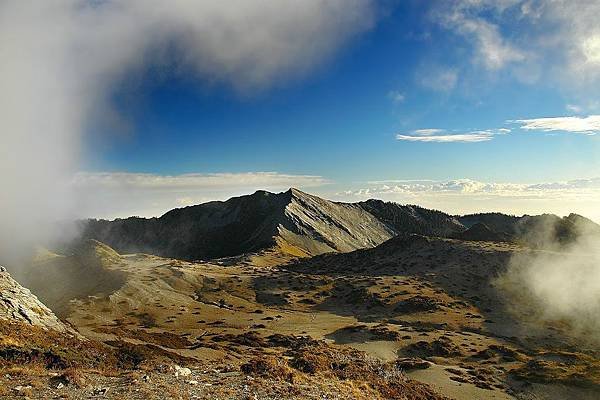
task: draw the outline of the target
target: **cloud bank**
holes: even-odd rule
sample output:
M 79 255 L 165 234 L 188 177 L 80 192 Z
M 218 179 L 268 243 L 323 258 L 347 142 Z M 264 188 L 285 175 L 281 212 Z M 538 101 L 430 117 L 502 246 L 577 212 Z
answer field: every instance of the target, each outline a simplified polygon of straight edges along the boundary
M 274 0 L 249 0 L 241 2 L 218 2 L 183 0 L 164 1 L 160 0 L 96 1 L 72 0 L 33 2 L 17 0 L 0 2 L 0 130 L 0 176 L 2 187 L 0 195 L 0 259 L 21 240 L 36 241 L 49 234 L 50 219 L 67 218 L 78 207 L 71 191 L 70 181 L 81 165 L 81 140 L 89 121 L 101 110 L 109 110 L 109 98 L 121 81 L 133 81 L 150 68 L 169 73 L 187 74 L 205 82 L 224 83 L 243 93 L 259 90 L 301 76 L 325 61 L 353 36 L 369 29 L 373 22 L 374 8 L 369 0 L 309 0 L 298 2 L 285 2 Z
M 91 217 L 112 219 L 118 217 L 128 217 L 133 215 L 149 217 L 158 216 L 171 209 L 216 200 L 225 200 L 234 196 L 244 195 L 259 190 L 267 190 L 275 192 L 284 191 L 291 187 L 304 188 L 315 188 L 331 183 L 326 179 L 320 176 L 283 174 L 271 172 L 226 173 L 166 175 L 132 173 L 78 173 L 71 183 L 73 192 L 80 198 L 84 198 L 83 207 L 78 210 L 79 216 L 83 218 Z
M 425 207 L 437 209 L 453 214 L 464 214 L 480 212 L 501 212 L 520 215 L 526 214 L 535 215 L 545 212 L 566 215 L 575 212 L 592 219 L 600 223 L 600 178 L 591 178 L 557 182 L 521 183 L 502 182 L 485 182 L 469 179 L 459 179 L 443 181 L 433 180 L 391 180 L 370 182 L 363 187 L 339 192 L 335 195 L 338 199 L 352 201 L 375 198 L 402 203 L 417 204 Z

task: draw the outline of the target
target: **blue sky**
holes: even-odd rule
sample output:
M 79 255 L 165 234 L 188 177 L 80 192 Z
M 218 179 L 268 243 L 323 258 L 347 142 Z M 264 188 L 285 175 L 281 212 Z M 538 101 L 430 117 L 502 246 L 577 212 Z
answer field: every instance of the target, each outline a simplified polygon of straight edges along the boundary
M 472 50 L 464 37 L 437 26 L 422 3 L 404 2 L 391 7 L 388 15 L 381 16 L 374 28 L 349 42 L 330 60 L 305 76 L 251 93 L 237 93 L 227 82 L 210 85 L 186 76 L 164 74 L 157 82 L 156 71 L 145 71 L 141 83 L 117 88 L 113 100 L 132 129 L 126 135 L 110 142 L 99 152 L 95 152 L 88 168 L 93 170 L 141 172 L 163 174 L 264 171 L 320 175 L 342 184 L 357 181 L 396 179 L 443 179 L 468 178 L 487 181 L 530 182 L 593 178 L 600 165 L 598 137 L 557 132 L 553 134 L 523 131 L 507 120 L 571 115 L 567 109 L 572 94 L 553 82 L 522 83 L 503 70 L 491 71 L 473 64 L 470 54 Z M 434 128 L 460 132 L 501 128 L 512 129 L 510 134 L 480 143 L 432 143 L 397 141 L 395 135 L 425 128 Z M 445 70 L 459 71 L 453 88 L 430 88 L 421 81 Z M 516 31 L 520 26 L 509 20 L 499 28 L 506 32 Z
M 102 68 L 90 66 L 74 75 L 98 80 L 101 96 L 93 101 L 95 111 L 84 115 L 83 151 L 76 182 L 87 193 L 94 184 L 94 195 L 87 196 L 82 213 L 100 216 L 157 215 L 173 207 L 250 192 L 256 189 L 282 190 L 291 185 L 337 200 L 356 201 L 369 197 L 420 204 L 457 213 L 496 210 L 518 214 L 548 212 L 563 214 L 573 211 L 599 219 L 600 162 L 600 30 L 594 16 L 600 11 L 598 2 L 522 0 L 390 1 L 307 2 L 300 11 L 272 2 L 268 12 L 256 11 L 267 3 L 252 0 L 240 11 L 227 6 L 202 6 L 181 0 L 182 14 L 172 10 L 172 21 L 158 20 L 138 35 L 130 32 L 105 45 L 101 34 L 88 40 L 111 60 Z M 99 2 L 85 18 L 101 19 L 116 32 L 122 31 L 119 20 L 110 14 L 110 2 Z M 145 10 L 156 5 L 141 4 L 119 12 L 148 20 Z M 203 34 L 190 41 L 173 27 L 183 23 Z M 194 12 L 223 17 L 223 25 L 194 20 Z M 228 20 L 252 22 L 249 26 L 230 31 Z M 131 44 L 128 57 L 119 53 L 115 41 Z M 247 32 L 263 29 L 257 40 L 246 41 Z M 111 197 L 92 204 L 97 191 Z M 204 37 L 213 35 L 221 41 L 203 43 Z M 166 32 L 154 40 L 154 31 Z

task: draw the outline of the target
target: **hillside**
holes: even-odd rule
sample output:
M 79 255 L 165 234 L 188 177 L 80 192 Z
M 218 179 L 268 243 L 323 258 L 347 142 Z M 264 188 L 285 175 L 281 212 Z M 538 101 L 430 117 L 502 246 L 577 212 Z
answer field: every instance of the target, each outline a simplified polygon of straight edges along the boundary
M 148 255 L 120 255 L 102 243 L 89 240 L 73 254 L 65 256 L 44 252 L 36 259 L 38 271 L 60 269 L 61 262 L 72 274 L 77 267 L 87 273 L 87 281 L 102 282 L 102 276 L 119 270 L 127 277 L 124 285 L 109 292 L 78 299 L 67 298 L 79 292 L 76 288 L 58 285 L 65 293 L 63 300 L 68 304 L 75 302 L 77 307 L 63 307 L 71 312 L 68 318 L 85 337 L 59 320 L 50 310 L 0 268 L 0 398 L 149 399 L 180 398 L 209 399 L 260 399 L 326 398 L 443 400 L 447 399 L 428 385 L 409 378 L 395 362 L 376 359 L 361 351 L 298 334 L 299 324 L 291 333 L 285 329 L 259 330 L 271 321 L 281 318 L 282 309 L 267 307 L 250 286 L 253 278 L 246 266 L 225 266 L 190 263 Z M 91 287 L 80 273 L 70 284 Z M 288 315 L 291 321 L 308 318 L 301 312 Z M 59 283 L 46 274 L 46 289 Z M 229 285 L 232 278 L 246 283 L 238 288 Z M 339 319 L 330 320 L 326 315 L 324 320 L 339 325 Z
M 77 243 L 68 254 L 57 254 L 46 251 L 34 259 L 30 265 L 19 268 L 14 271 L 14 277 L 31 290 L 49 307 L 61 317 L 67 313 L 71 300 L 95 295 L 108 294 L 120 288 L 124 281 L 123 273 L 114 269 L 122 262 L 119 254 L 109 247 L 95 240 L 85 240 Z
M 520 217 L 498 213 L 482 213 L 456 217 L 458 221 L 469 230 L 453 236 L 467 240 L 500 240 L 516 242 L 536 248 L 554 247 L 558 245 L 567 245 L 575 241 L 582 235 L 589 235 L 600 236 L 600 226 L 589 219 L 573 213 L 562 218 L 552 214 L 544 214 L 535 216 L 525 215 Z
M 505 242 L 471 241 L 401 234 L 373 248 L 307 257 L 286 264 L 265 266 L 259 259 L 269 253 L 207 262 L 189 262 L 146 254 L 120 255 L 110 269 L 124 273 L 125 283 L 112 293 L 73 300 L 66 319 L 88 338 L 120 347 L 122 342 L 144 345 L 133 354 L 134 361 L 152 349 L 191 368 L 194 381 L 211 384 L 214 390 L 233 390 L 220 398 L 242 398 L 247 375 L 262 386 L 251 388 L 261 398 L 311 398 L 307 393 L 352 398 L 437 398 L 426 387 L 415 386 L 417 381 L 452 399 L 597 399 L 600 382 L 597 352 L 582 345 L 574 330 L 564 321 L 541 322 L 529 318 L 533 311 L 527 298 L 514 297 L 494 282 L 515 256 L 547 252 Z M 199 398 L 212 398 L 202 384 L 190 385 L 152 370 L 149 385 L 175 383 L 178 391 L 199 393 Z M 377 384 L 391 381 L 390 377 L 426 394 L 418 397 L 407 388 L 391 397 L 390 387 Z M 347 383 L 361 392 L 347 392 Z M 115 254 L 102 245 L 105 254 Z M 291 387 L 297 392 L 278 391 Z M 327 382 L 327 387 L 320 387 L 317 382 Z
M 411 233 L 431 236 L 448 237 L 454 234 L 465 230 L 465 226 L 459 222 L 456 218 L 440 211 L 428 209 L 414 205 L 401 205 L 397 203 L 390 202 L 386 202 L 379 200 L 371 199 L 366 201 L 358 203 L 362 208 L 366 210 L 393 230 L 396 234 L 405 233 Z

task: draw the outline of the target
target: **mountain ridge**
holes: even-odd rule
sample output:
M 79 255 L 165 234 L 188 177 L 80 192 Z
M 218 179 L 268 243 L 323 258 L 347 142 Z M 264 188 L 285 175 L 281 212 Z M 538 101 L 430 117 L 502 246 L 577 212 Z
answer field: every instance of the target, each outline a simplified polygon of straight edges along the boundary
M 400 234 L 411 234 L 479 241 L 506 241 L 519 242 L 535 247 L 542 247 L 554 239 L 564 244 L 575 239 L 582 229 L 600 234 L 600 226 L 583 217 L 573 214 L 563 218 L 549 214 L 517 217 L 498 213 L 486 213 L 456 216 L 414 205 L 405 205 L 373 199 L 352 203 L 330 201 L 294 188 L 276 194 L 261 189 L 249 195 L 233 197 L 225 201 L 214 201 L 171 210 L 159 217 L 149 218 L 132 217 L 110 221 L 90 219 L 82 222 L 82 239 L 95 239 L 108 245 L 120 253 L 148 253 L 187 260 L 197 260 L 230 257 L 274 247 L 295 256 L 310 256 L 330 252 L 345 252 L 376 246 Z

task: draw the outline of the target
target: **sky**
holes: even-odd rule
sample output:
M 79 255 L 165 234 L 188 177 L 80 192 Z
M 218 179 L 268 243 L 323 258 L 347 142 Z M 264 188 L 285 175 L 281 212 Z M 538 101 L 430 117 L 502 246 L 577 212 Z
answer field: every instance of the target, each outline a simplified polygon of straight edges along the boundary
M 425 206 L 456 214 L 490 211 L 521 215 L 550 212 L 565 216 L 573 211 L 600 222 L 600 27 L 600 0 L 587 0 L 323 1 L 319 0 L 293 1 L 250 0 L 237 7 L 227 3 L 184 0 L 158 1 L 64 0 L 33 6 L 9 0 L 0 9 L 0 49 L 13 60 L 0 68 L 7 108 L 3 130 L 5 170 L 23 167 L 23 152 L 34 167 L 7 177 L 21 194 L 6 200 L 20 206 L 38 202 L 42 188 L 68 216 L 95 217 L 158 216 L 172 208 L 249 193 L 259 189 L 282 191 L 292 186 L 337 201 L 358 201 L 373 198 Z

